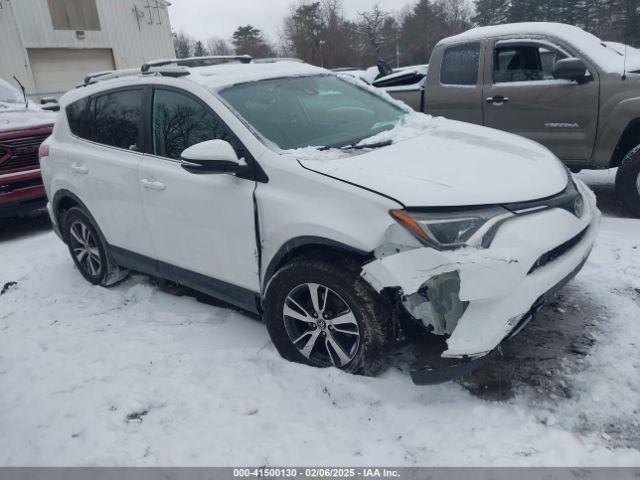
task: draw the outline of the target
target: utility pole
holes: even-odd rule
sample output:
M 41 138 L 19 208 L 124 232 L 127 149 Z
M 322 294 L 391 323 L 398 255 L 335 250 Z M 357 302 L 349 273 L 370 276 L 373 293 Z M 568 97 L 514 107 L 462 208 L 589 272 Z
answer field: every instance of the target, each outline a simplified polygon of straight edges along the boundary
M 320 57 L 321 67 L 324 68 L 323 49 L 325 42 L 324 40 L 320 40 L 319 43 L 319 51 Z

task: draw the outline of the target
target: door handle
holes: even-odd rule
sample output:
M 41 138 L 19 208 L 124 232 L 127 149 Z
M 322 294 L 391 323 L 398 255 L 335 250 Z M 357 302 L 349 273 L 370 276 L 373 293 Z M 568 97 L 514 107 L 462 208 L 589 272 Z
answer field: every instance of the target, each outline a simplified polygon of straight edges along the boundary
M 498 96 L 488 97 L 486 98 L 486 102 L 495 106 L 500 106 L 510 101 L 510 99 L 501 95 L 496 95 Z
M 162 183 L 157 181 L 153 181 L 146 179 L 142 179 L 140 183 L 145 188 L 151 190 L 158 191 L 162 191 L 166 189 L 166 185 Z
M 74 172 L 78 174 L 85 175 L 89 173 L 89 171 L 86 167 L 73 163 L 70 168 Z

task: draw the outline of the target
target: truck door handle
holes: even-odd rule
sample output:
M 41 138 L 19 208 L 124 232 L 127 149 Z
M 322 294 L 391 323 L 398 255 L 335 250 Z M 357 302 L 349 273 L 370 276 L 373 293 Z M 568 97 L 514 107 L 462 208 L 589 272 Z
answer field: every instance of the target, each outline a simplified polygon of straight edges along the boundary
M 146 179 L 142 179 L 140 183 L 141 183 L 144 188 L 151 190 L 158 191 L 162 191 L 166 189 L 166 185 L 162 183 L 157 181 L 153 181 Z
M 501 95 L 496 95 L 498 96 L 488 97 L 486 98 L 486 102 L 495 106 L 500 106 L 510 101 L 510 99 Z
M 74 172 L 78 174 L 85 175 L 89 173 L 89 171 L 86 167 L 73 163 L 70 168 Z

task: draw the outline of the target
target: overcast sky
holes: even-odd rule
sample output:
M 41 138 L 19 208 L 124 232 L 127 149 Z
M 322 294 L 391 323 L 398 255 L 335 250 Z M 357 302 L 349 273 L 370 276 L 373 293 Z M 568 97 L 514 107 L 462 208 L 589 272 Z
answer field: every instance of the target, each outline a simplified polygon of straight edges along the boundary
M 240 25 L 250 24 L 262 30 L 270 40 L 276 41 L 282 20 L 289 11 L 289 7 L 293 4 L 295 0 L 170 0 L 172 5 L 169 9 L 171 23 L 174 30 L 183 30 L 197 39 L 205 40 L 214 36 L 230 39 L 236 28 Z M 415 3 L 415 0 L 343 0 L 345 14 L 349 17 L 355 16 L 358 12 L 369 10 L 377 3 L 381 8 L 391 11 L 398 11 L 408 4 Z

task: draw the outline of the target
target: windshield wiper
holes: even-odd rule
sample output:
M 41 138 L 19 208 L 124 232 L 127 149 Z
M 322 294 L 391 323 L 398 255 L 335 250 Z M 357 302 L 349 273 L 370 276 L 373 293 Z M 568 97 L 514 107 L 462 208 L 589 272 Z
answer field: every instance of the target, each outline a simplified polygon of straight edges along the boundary
M 18 79 L 16 76 L 13 76 L 14 80 L 17 82 L 20 87 L 22 91 L 25 104 L 25 108 L 29 109 L 29 103 L 27 97 L 26 90 L 24 86 Z
M 351 144 L 344 146 L 340 146 L 332 145 L 321 147 L 317 150 L 324 151 L 332 149 L 349 150 L 373 149 L 385 147 L 390 145 L 394 142 L 391 140 L 388 140 L 379 142 L 367 144 Z

